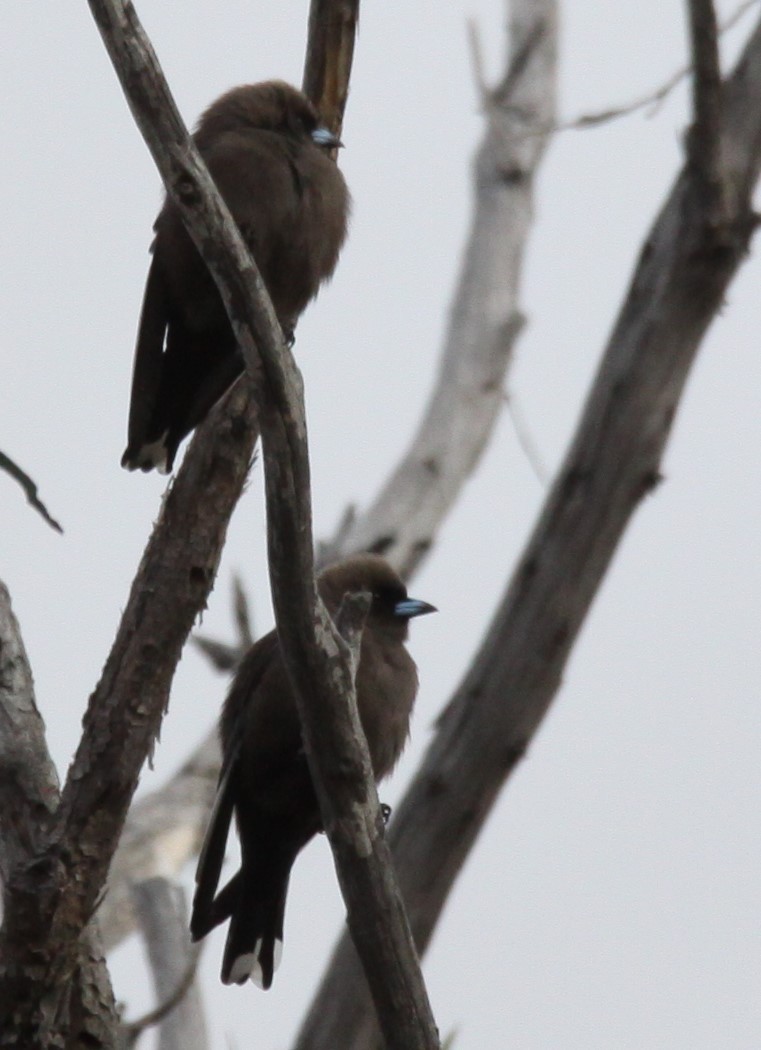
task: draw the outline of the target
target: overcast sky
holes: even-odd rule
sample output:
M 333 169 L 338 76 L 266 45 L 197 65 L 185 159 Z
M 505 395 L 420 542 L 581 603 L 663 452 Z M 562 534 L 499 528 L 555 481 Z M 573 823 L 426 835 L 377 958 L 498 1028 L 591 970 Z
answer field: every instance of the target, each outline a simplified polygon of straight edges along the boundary
M 441 1032 L 458 1031 L 456 1050 L 634 1050 L 640 1048 L 751 1050 L 761 1045 L 759 891 L 761 536 L 761 384 L 759 264 L 751 259 L 731 288 L 726 309 L 705 340 L 665 457 L 665 481 L 636 513 L 570 661 L 559 696 L 531 751 L 505 790 L 451 898 L 424 967 Z M 9 586 L 30 654 L 52 754 L 63 776 L 164 487 L 163 479 L 121 471 L 134 336 L 160 189 L 157 173 L 133 122 L 85 2 L 5 3 L 0 7 L 2 114 L 1 448 L 29 470 L 66 534 L 58 537 L 28 508 L 15 484 L 0 475 L 1 576 Z M 465 41 L 465 17 L 478 17 L 491 70 L 496 72 L 504 41 L 504 6 L 496 0 L 386 1 L 364 5 L 340 160 L 355 199 L 353 227 L 335 277 L 300 323 L 296 350 L 307 384 L 317 535 L 329 535 L 348 502 L 365 505 L 406 446 L 430 387 L 470 211 L 469 163 L 482 130 Z M 644 235 L 678 169 L 688 96 L 680 88 L 651 120 L 639 115 L 554 139 L 540 179 L 523 292 L 528 319 L 509 386 L 551 471 L 567 445 Z M 507 415 L 411 592 L 438 605 L 440 614 L 411 625 L 422 685 L 408 753 L 381 797 L 393 806 L 429 739 L 431 724 L 469 663 L 544 498 Z M 137 4 L 182 112 L 191 124 L 208 101 L 234 84 L 276 76 L 300 82 L 308 4 L 254 0 L 143 0 Z M 321 836 L 297 862 L 290 889 L 284 962 L 270 993 L 219 985 L 222 936 L 212 937 L 202 966 L 212 1046 L 286 1050 L 344 915 L 326 842 Z M 619 104 L 655 89 L 686 61 L 683 3 L 647 0 L 625 5 L 578 0 L 563 7 L 560 107 L 565 118 Z M 230 636 L 230 574 L 240 570 L 252 591 L 259 631 L 270 627 L 260 467 L 238 509 L 203 628 L 209 635 Z M 190 649 L 181 661 L 153 770 L 144 773 L 141 791 L 158 787 L 214 721 L 226 686 Z M 113 960 L 115 992 L 133 1018 L 150 1005 L 142 953 L 132 941 Z M 753 15 L 724 41 L 727 62 L 749 30 Z

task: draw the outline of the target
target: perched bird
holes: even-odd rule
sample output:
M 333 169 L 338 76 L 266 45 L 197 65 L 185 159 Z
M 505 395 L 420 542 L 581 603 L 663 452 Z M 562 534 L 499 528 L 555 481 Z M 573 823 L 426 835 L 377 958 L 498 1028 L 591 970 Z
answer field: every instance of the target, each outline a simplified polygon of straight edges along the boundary
M 269 988 L 282 951 L 284 910 L 290 871 L 298 853 L 323 826 L 305 754 L 297 708 L 275 631 L 257 641 L 242 661 L 224 705 L 220 725 L 223 759 L 217 794 L 198 863 L 191 927 L 192 938 L 198 940 L 227 918 L 230 922 L 221 973 L 223 983 L 243 983 L 249 978 L 264 988 Z M 366 735 L 375 779 L 380 780 L 391 771 L 405 744 L 418 683 L 416 665 L 404 646 L 410 618 L 435 611 L 433 606 L 408 596 L 403 582 L 382 557 L 367 554 L 354 556 L 325 570 L 318 579 L 319 592 L 330 614 L 335 616 L 345 594 L 366 591 L 373 595 L 362 638 L 356 681 L 358 711 Z M 230 823 L 234 811 L 241 845 L 241 868 L 216 896 Z
M 233 88 L 210 105 L 200 120 L 193 139 L 255 259 L 284 332 L 291 339 L 298 317 L 324 280 L 332 276 L 346 233 L 350 199 L 343 176 L 327 152 L 342 144 L 328 129 L 320 126 L 316 110 L 306 96 L 284 82 L 273 81 Z M 176 204 L 168 197 L 154 225 L 155 236 L 135 349 L 127 447 L 121 464 L 129 469 L 170 471 L 180 441 L 197 425 L 243 371 L 243 362 L 219 292 L 185 227 Z

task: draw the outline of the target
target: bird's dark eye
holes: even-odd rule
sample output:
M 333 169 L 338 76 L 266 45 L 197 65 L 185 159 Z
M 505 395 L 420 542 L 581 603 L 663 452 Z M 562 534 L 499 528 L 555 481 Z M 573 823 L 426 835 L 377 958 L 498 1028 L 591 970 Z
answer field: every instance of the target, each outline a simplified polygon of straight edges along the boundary
M 400 601 L 404 600 L 407 596 L 405 588 L 393 586 L 376 588 L 372 593 L 373 599 L 373 604 L 385 608 L 392 608 Z
M 309 136 L 314 131 L 317 126 L 317 121 L 314 115 L 308 111 L 303 111 L 297 115 L 297 123 L 300 131 L 302 131 Z

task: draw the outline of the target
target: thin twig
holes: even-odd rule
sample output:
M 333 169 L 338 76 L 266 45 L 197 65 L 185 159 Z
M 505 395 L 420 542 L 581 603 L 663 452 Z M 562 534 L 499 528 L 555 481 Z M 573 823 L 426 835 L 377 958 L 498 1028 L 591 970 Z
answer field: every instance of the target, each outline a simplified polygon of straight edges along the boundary
M 254 634 L 252 629 L 249 602 L 241 577 L 237 574 L 233 576 L 232 589 L 233 616 L 236 627 L 236 641 L 232 644 L 224 642 L 195 633 L 191 636 L 190 641 L 210 662 L 217 671 L 230 672 L 236 668 L 240 660 L 254 642 Z
M 182 1002 L 193 984 L 198 970 L 203 942 L 192 946 L 192 957 L 175 989 L 169 997 L 155 1008 L 133 1021 L 124 1023 L 123 1028 L 128 1045 L 133 1046 L 142 1033 L 146 1030 L 157 1025 Z
M 585 114 L 556 123 L 550 130 L 556 132 L 571 130 L 583 130 L 594 128 L 617 119 L 631 115 L 643 109 L 649 109 L 647 116 L 651 117 L 656 114 L 665 100 L 681 82 L 693 72 L 693 66 L 689 64 L 679 69 L 656 89 L 627 103 L 600 111 Z M 758 4 L 760 0 L 745 0 L 719 27 L 719 35 L 723 35 L 737 24 L 750 9 Z
M 488 97 L 488 87 L 485 74 L 485 66 L 478 23 L 475 18 L 471 17 L 466 20 L 466 31 L 469 50 L 471 58 L 471 66 L 476 90 L 481 106 L 486 104 Z
M 50 514 L 45 506 L 38 496 L 38 488 L 35 482 L 7 455 L 0 451 L 0 468 L 4 471 L 21 485 L 31 506 L 38 511 L 43 518 L 53 529 L 62 534 L 64 529 Z
M 545 488 L 549 481 L 549 472 L 543 461 L 518 400 L 515 394 L 508 392 L 505 396 L 506 405 L 513 425 L 514 432 L 530 466 L 541 485 Z

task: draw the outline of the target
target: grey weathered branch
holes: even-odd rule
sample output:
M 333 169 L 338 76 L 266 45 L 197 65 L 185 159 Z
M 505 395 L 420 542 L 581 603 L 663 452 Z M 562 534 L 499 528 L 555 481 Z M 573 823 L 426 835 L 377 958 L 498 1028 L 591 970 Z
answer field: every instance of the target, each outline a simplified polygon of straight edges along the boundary
M 158 1006 L 146 1016 L 125 1026 L 130 1045 L 148 1028 L 159 1026 L 158 1050 L 206 1050 L 208 1043 L 199 989 L 195 981 L 201 946 L 191 945 L 188 929 L 188 918 L 184 890 L 162 878 L 152 878 L 133 887 L 133 898 L 140 927 L 147 946 Z
M 36 704 L 32 674 L 18 623 L 12 611 L 10 596 L 4 584 L 0 581 L 0 883 L 8 885 L 18 867 L 29 863 L 36 857 L 58 803 L 59 791 L 58 777 L 47 748 L 44 724 Z
M 525 248 L 533 216 L 533 181 L 548 139 L 540 130 L 552 124 L 555 115 L 556 17 L 554 2 L 530 3 L 513 4 L 508 68 L 497 88 L 482 98 L 487 129 L 474 163 L 475 204 L 471 229 L 450 314 L 436 385 L 411 445 L 368 510 L 356 517 L 342 535 L 341 551 L 374 550 L 384 554 L 408 578 L 434 542 L 437 530 L 476 466 L 504 406 L 505 381 L 513 346 L 523 324 L 519 303 L 520 282 Z
M 39 1028 L 54 1029 L 56 1019 L 64 1020 L 75 1041 L 89 1039 L 93 1045 L 110 1045 L 115 1007 L 97 930 L 92 922 L 71 949 L 69 987 L 47 1004 L 35 999 L 32 989 L 36 963 L 47 952 L 47 928 L 27 921 L 48 906 L 62 873 L 58 857 L 49 850 L 50 833 L 59 801 L 58 777 L 46 746 L 44 726 L 36 705 L 31 671 L 6 588 L 0 583 L 0 885 L 2 889 L 0 960 L 0 1046 L 38 1046 Z M 29 1010 L 36 1015 L 36 1029 L 29 1024 Z
M 439 721 L 437 733 L 406 796 L 396 810 L 389 834 L 393 853 L 419 950 L 425 949 L 448 894 L 504 782 L 520 760 L 556 694 L 569 652 L 633 511 L 659 480 L 660 462 L 684 385 L 705 331 L 723 302 L 729 282 L 745 257 L 756 220 L 750 201 L 761 164 L 761 23 L 751 35 L 739 63 L 724 87 L 723 168 L 731 208 L 721 229 L 707 211 L 700 173 L 688 162 L 674 185 L 647 239 L 573 441 L 479 653 Z M 299 1050 L 366 1050 L 374 1045 L 375 1025 L 350 942 L 342 939 L 296 1044 Z
M 190 856 L 198 855 L 205 825 L 198 815 L 209 813 L 215 795 L 220 762 L 220 751 L 216 729 L 206 737 L 162 791 L 149 793 L 133 804 L 109 874 L 108 890 L 99 908 L 98 915 L 106 948 L 110 950 L 136 928 L 131 889 L 132 883 L 161 875 L 170 880 L 179 874 Z

